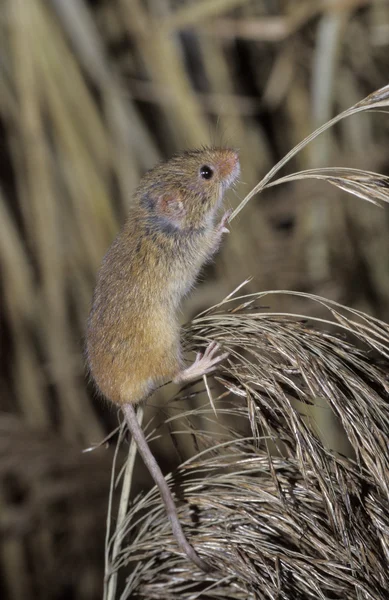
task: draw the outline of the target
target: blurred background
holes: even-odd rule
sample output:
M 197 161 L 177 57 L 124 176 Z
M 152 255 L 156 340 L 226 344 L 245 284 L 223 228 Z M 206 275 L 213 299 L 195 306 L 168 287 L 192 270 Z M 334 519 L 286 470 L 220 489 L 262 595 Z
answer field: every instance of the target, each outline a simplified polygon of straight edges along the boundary
M 133 191 L 145 170 L 177 151 L 202 145 L 230 145 L 240 150 L 242 180 L 227 202 L 233 208 L 281 157 L 315 128 L 389 81 L 389 0 L 45 0 L 1 0 L 0 23 L 0 577 L 0 597 L 15 600 L 30 598 L 84 600 L 101 598 L 106 510 L 112 455 L 110 448 L 82 455 L 81 450 L 99 441 L 117 425 L 117 411 L 96 399 L 84 373 L 83 340 L 97 269 L 129 208 Z M 313 292 L 357 308 L 387 321 L 389 314 L 389 212 L 360 201 L 325 184 L 307 182 L 277 187 L 252 200 L 234 221 L 215 263 L 208 267 L 196 291 L 185 303 L 183 322 L 220 300 L 247 277 L 252 275 L 251 290 L 288 289 Z M 389 118 L 378 113 L 357 115 L 343 121 L 306 148 L 287 166 L 287 172 L 322 166 L 350 166 L 389 174 Z M 306 313 L 309 308 L 292 298 L 275 300 L 272 308 Z M 174 461 L 162 444 L 157 451 L 166 468 Z M 140 465 L 136 476 L 138 491 L 148 480 Z M 321 428 L 331 433 L 332 424 L 324 421 Z

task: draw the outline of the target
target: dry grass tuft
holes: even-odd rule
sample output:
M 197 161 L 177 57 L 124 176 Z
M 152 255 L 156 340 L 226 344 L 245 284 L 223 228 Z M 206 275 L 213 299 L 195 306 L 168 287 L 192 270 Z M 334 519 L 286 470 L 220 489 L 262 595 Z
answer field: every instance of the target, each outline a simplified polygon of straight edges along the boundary
M 306 294 L 300 294 L 301 298 L 319 303 L 328 313 L 327 317 L 306 320 L 300 315 L 275 313 L 261 310 L 260 303 L 271 303 L 270 292 L 231 297 L 193 320 L 186 332 L 191 345 L 198 346 L 216 340 L 231 353 L 227 363 L 219 369 L 213 399 L 223 423 L 222 428 L 207 402 L 196 409 L 181 413 L 175 399 L 172 404 L 178 415 L 169 419 L 169 428 L 173 437 L 191 435 L 198 454 L 182 464 L 170 479 L 180 505 L 180 517 L 196 549 L 213 567 L 214 573 L 205 575 L 180 555 L 156 489 L 137 499 L 127 513 L 125 532 L 131 541 L 117 556 L 113 569 L 119 569 L 126 578 L 126 586 L 119 598 L 186 598 L 282 598 L 385 599 L 389 583 L 389 460 L 388 447 L 389 413 L 388 390 L 389 326 L 358 311 Z M 353 458 L 343 456 L 324 445 L 314 422 L 303 407 L 310 404 L 323 405 L 332 410 L 343 427 L 353 451 Z M 331 326 L 333 333 L 322 330 Z

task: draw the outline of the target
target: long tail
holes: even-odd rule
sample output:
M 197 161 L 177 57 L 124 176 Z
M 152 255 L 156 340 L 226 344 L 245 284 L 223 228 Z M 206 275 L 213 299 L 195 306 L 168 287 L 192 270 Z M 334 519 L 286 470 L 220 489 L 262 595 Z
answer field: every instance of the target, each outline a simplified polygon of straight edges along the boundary
M 189 543 L 184 533 L 178 517 L 176 506 L 169 487 L 161 470 L 151 451 L 147 442 L 143 431 L 138 422 L 134 408 L 132 404 L 127 403 L 122 406 L 127 425 L 136 443 L 139 452 L 143 460 L 159 489 L 170 521 L 173 533 L 180 547 L 195 564 L 205 572 L 209 572 L 209 567 L 198 555 L 194 549 Z

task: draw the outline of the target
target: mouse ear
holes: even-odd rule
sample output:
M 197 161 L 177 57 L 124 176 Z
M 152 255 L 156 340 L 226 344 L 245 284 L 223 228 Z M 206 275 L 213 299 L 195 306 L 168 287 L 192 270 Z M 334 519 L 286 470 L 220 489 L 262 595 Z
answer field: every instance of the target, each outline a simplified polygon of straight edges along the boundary
M 156 207 L 157 212 L 162 216 L 169 220 L 173 224 L 178 227 L 180 227 L 185 216 L 186 212 L 181 196 L 179 192 L 166 192 L 160 196 L 157 200 Z

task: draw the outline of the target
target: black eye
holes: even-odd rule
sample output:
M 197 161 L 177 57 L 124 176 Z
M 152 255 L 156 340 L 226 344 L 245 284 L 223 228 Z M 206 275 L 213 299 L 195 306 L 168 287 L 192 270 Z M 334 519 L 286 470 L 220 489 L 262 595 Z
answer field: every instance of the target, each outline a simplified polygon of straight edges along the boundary
M 202 178 L 208 180 L 212 178 L 214 173 L 212 168 L 206 165 L 205 165 L 200 168 L 200 174 Z

